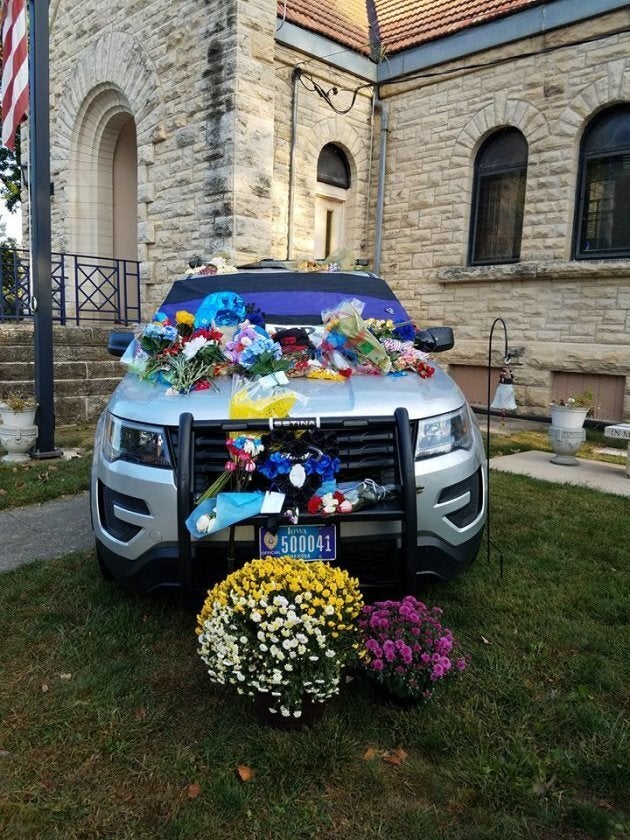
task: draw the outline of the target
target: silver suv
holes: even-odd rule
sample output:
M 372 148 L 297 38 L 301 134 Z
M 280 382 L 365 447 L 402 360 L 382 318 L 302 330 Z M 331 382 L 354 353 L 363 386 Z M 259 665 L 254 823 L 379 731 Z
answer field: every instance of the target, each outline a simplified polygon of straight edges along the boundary
M 403 376 L 353 376 L 344 383 L 292 378 L 290 386 L 305 398 L 302 407 L 289 418 L 267 421 L 228 420 L 232 377 L 215 380 L 216 388 L 172 396 L 164 385 L 144 381 L 129 372 L 117 387 L 97 426 L 91 484 L 92 521 L 100 570 L 138 593 L 164 586 L 181 586 L 186 600 L 225 573 L 229 528 L 196 541 L 184 525 L 199 496 L 223 468 L 226 458 L 225 439 L 228 432 L 246 429 L 322 429 L 334 436 L 341 465 L 340 480 L 372 480 L 396 485 L 395 498 L 344 516 L 300 516 L 301 533 L 267 515 L 259 515 L 234 527 L 231 545 L 238 564 L 263 553 L 262 531 L 281 532 L 288 553 L 299 544 L 298 532 L 312 537 L 312 529 L 326 527 L 333 540 L 333 561 L 355 573 L 364 587 L 394 586 L 407 592 L 415 591 L 417 579 L 426 575 L 448 580 L 468 568 L 478 552 L 486 515 L 486 476 L 483 444 L 476 420 L 460 389 L 438 365 L 429 380 L 410 372 Z M 249 270 L 234 274 L 192 277 L 176 281 L 160 310 L 168 314 L 180 309 L 195 311 L 208 294 L 227 289 L 264 310 L 267 323 L 288 327 L 321 325 L 321 312 L 347 298 L 360 298 L 365 304 L 364 316 L 401 321 L 409 316 L 384 280 L 368 273 Z M 452 330 L 434 327 L 420 334 L 421 348 L 437 352 L 452 347 Z M 120 356 L 132 337 L 129 333 L 112 333 L 109 351 Z

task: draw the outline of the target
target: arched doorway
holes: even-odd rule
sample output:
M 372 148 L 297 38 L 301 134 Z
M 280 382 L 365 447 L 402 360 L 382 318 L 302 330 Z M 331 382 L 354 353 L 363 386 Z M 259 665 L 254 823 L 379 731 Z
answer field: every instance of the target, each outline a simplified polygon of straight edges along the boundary
M 137 148 L 136 127 L 133 118 L 129 116 L 121 126 L 115 146 L 112 167 L 112 203 L 113 229 L 112 256 L 121 259 L 138 260 L 138 225 L 137 202 Z
M 86 257 L 92 258 L 78 278 L 80 290 L 77 306 L 96 310 L 96 318 L 100 307 L 110 312 L 138 306 L 137 276 L 133 276 L 125 285 L 126 260 L 138 261 L 138 209 L 137 146 L 136 125 L 126 98 L 119 89 L 101 85 L 93 89 L 84 101 L 77 117 L 69 176 L 69 251 L 82 255 L 81 266 L 86 264 Z M 89 269 L 92 261 L 95 269 Z

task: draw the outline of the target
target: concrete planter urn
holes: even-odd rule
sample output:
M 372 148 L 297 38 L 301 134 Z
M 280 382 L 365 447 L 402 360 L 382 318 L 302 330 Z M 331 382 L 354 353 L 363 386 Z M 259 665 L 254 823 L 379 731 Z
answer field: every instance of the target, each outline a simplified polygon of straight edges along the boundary
M 38 427 L 34 425 L 22 427 L 9 426 L 4 423 L 0 425 L 0 445 L 8 452 L 0 460 L 7 463 L 14 463 L 28 461 L 30 456 L 27 453 L 36 443 L 38 431 Z
M 551 463 L 566 466 L 579 466 L 579 462 L 575 455 L 587 436 L 583 426 L 589 410 L 587 407 L 576 407 L 556 405 L 551 406 L 551 418 L 552 422 L 549 432 L 549 441 L 556 457 L 551 459 Z
M 0 420 L 3 426 L 14 428 L 31 428 L 34 424 L 37 407 L 28 408 L 21 410 L 14 410 L 5 403 L 0 405 Z

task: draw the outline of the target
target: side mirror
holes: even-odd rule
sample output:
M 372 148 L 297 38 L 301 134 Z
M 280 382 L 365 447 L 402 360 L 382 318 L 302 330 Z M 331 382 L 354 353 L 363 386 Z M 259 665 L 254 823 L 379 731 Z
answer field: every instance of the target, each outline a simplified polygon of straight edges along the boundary
M 418 332 L 414 341 L 414 347 L 425 352 L 442 352 L 454 348 L 454 336 L 452 328 L 448 327 L 430 327 Z
M 129 345 L 134 338 L 134 333 L 113 331 L 109 335 L 107 349 L 108 353 L 119 358 L 123 356 Z

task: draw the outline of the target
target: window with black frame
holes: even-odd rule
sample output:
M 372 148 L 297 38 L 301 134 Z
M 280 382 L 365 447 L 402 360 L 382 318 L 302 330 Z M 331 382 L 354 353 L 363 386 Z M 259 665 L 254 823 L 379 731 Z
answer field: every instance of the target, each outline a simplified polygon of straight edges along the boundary
M 581 147 L 574 248 L 575 259 L 604 258 L 618 258 L 630 256 L 630 104 L 606 110 L 593 119 L 584 133 Z
M 526 182 L 528 150 L 527 142 L 521 132 L 513 128 L 505 128 L 494 133 L 481 145 L 475 161 L 469 252 L 469 264 L 476 265 L 517 262 L 520 257 Z

